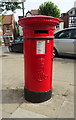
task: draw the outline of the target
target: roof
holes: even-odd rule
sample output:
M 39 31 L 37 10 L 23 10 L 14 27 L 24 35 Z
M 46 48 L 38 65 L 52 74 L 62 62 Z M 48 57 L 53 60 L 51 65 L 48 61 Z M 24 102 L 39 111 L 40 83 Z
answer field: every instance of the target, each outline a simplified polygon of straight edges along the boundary
M 76 10 L 76 7 L 74 7 L 70 9 L 67 13 L 68 13 L 72 10 Z
M 76 10 L 76 7 L 74 7 L 72 8 L 67 12 L 69 15 L 70 16 L 76 16 L 76 13 L 74 14 L 69 13 L 74 10 Z
M 32 10 L 29 12 L 33 15 L 37 15 L 38 13 L 38 9 L 34 9 L 36 10 Z
M 74 14 L 69 13 L 73 10 L 76 10 L 76 7 L 74 7 L 72 8 L 65 13 L 62 13 L 61 15 L 62 17 L 61 18 L 65 16 L 65 15 L 72 16 L 76 16 L 76 13 Z
M 29 12 L 32 16 L 35 15 L 39 15 L 38 10 L 39 9 L 37 9 L 29 11 L 25 14 L 27 15 Z
M 12 21 L 13 15 L 3 15 L 2 23 L 5 24 L 12 24 Z

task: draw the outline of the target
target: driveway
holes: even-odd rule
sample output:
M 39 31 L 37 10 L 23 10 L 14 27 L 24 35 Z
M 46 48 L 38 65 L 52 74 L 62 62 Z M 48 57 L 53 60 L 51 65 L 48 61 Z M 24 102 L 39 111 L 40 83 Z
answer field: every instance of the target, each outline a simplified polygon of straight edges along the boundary
M 24 57 L 22 53 L 9 53 L 8 49 L 4 47 L 2 53 L 2 55 L 0 54 L 0 66 L 2 66 L 2 71 L 0 71 L 1 75 L 2 75 L 1 77 L 2 81 L 0 81 L 2 84 L 1 88 L 2 94 L 2 109 L 0 107 L 0 110 L 2 110 L 2 116 L 4 118 L 42 118 L 74 118 L 74 85 L 75 87 L 74 80 L 74 66 L 76 65 L 76 61 L 74 59 L 60 58 L 54 58 L 53 69 L 53 95 L 51 99 L 45 102 L 41 103 L 32 103 L 25 101 L 23 95 L 24 95 L 23 91 L 24 87 Z M 0 49 L 0 53 L 1 53 L 1 47 Z

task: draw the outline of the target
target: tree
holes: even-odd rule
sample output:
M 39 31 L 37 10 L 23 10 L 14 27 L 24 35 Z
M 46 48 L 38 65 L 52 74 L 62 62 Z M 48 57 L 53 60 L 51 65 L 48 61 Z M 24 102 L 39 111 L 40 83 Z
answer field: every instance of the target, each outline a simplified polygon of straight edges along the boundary
M 23 15 L 24 18 L 24 2 L 27 0 L 22 0 L 22 2 L 0 2 L 0 15 L 1 13 L 5 14 L 7 11 L 12 10 L 10 11 L 15 12 L 16 9 L 22 9 Z M 22 4 L 22 7 L 19 5 Z M 15 0 L 17 1 L 19 0 Z M 3 12 L 4 12 L 5 13 L 3 13 Z
M 0 13 L 4 12 L 2 11 L 7 11 L 11 10 L 13 12 L 17 9 L 21 9 L 21 8 L 20 4 L 23 2 L 0 2 Z
M 22 9 L 20 5 L 21 4 L 23 3 L 21 2 L 0 2 L 0 15 L 1 13 L 0 20 L 1 25 L 2 23 L 3 18 L 4 20 L 5 14 L 6 12 L 10 10 L 13 12 L 15 12 L 16 9 Z M 19 35 L 19 30 L 17 25 L 17 30 L 15 29 L 13 30 L 14 34 L 14 38 L 15 37 Z M 19 0 L 15 0 L 17 1 Z
M 11 10 L 13 12 L 15 12 L 16 9 L 22 9 L 20 5 L 21 4 L 23 3 L 21 2 L 0 2 L 0 14 L 3 16 L 0 17 L 0 21 L 2 24 L 2 21 L 5 16 L 4 14 L 8 11 Z M 19 0 L 15 0 L 17 1 Z
M 58 18 L 60 17 L 60 9 L 59 11 L 58 6 L 53 3 L 49 1 L 47 2 L 45 2 L 39 6 L 38 13 L 43 14 L 41 15 L 52 16 Z

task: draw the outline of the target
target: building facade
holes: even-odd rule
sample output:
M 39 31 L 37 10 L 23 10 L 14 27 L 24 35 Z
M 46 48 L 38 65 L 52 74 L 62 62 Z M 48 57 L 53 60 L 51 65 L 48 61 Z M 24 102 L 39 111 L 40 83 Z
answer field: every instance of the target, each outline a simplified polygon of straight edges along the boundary
M 38 13 L 38 9 L 36 9 L 34 10 L 28 11 L 25 16 L 25 17 L 29 17 L 33 16 L 42 15 Z
M 16 26 L 15 21 L 13 13 L 12 15 L 4 15 L 0 16 L 2 17 L 2 24 L 1 22 L 2 25 L 1 30 L 2 28 L 3 35 L 3 39 L 4 43 L 9 44 L 10 41 L 11 43 L 14 39 L 14 38 L 16 31 Z
M 75 0 L 74 7 L 69 10 L 68 12 L 64 13 L 61 14 L 61 19 L 63 19 L 64 23 L 64 28 L 72 27 L 76 27 L 76 2 Z
M 76 27 L 76 8 L 72 8 L 72 9 L 68 11 L 69 16 L 68 25 L 70 27 Z

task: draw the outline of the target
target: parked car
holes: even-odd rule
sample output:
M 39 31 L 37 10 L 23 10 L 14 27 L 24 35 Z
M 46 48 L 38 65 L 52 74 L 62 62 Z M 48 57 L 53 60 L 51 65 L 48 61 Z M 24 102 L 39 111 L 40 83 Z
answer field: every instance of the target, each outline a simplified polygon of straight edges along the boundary
M 55 34 L 54 45 L 54 54 L 55 56 L 60 55 L 64 55 L 62 54 L 69 55 L 76 55 L 76 27 L 74 28 L 68 28 L 55 32 L 54 36 Z
M 23 52 L 23 37 L 22 36 L 18 36 L 20 37 L 16 37 L 18 38 L 16 39 L 11 43 L 10 44 L 8 47 L 10 52 Z

